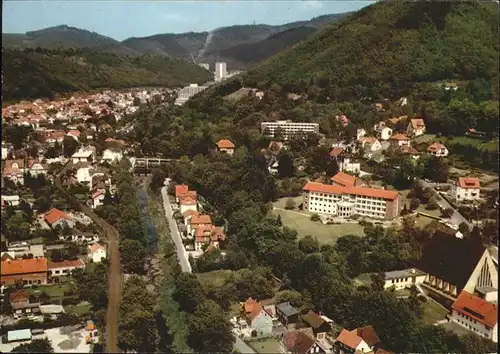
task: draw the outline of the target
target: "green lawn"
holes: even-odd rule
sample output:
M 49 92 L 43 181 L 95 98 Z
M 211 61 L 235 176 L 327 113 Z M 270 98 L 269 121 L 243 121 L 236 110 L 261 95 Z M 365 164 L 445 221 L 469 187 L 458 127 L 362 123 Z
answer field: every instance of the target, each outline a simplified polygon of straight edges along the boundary
M 420 136 L 419 136 L 414 139 L 415 143 L 418 144 L 430 142 L 434 140 L 436 136 L 435 134 L 425 134 Z
M 42 286 L 34 287 L 29 288 L 28 291 L 32 294 L 38 294 L 42 292 L 45 292 L 49 297 L 54 298 L 63 298 L 65 292 L 69 291 L 70 288 L 69 283 L 64 283 L 62 284 L 46 285 Z
M 339 237 L 351 234 L 351 235 L 364 236 L 364 228 L 357 223 L 348 223 L 336 225 L 325 225 L 320 222 L 314 222 L 310 220 L 310 216 L 289 211 L 283 210 L 273 210 L 274 213 L 281 216 L 282 224 L 297 231 L 299 240 L 307 235 L 310 235 L 316 238 L 322 244 L 334 244 Z
M 223 285 L 228 277 L 234 272 L 230 270 L 217 270 L 215 271 L 208 272 L 202 273 L 196 273 L 196 275 L 198 279 L 202 285 L 211 284 L 212 284 L 218 287 Z
M 353 279 L 355 286 L 359 286 L 363 285 L 366 286 L 370 286 L 372 282 L 371 277 L 372 274 L 376 274 L 374 273 L 363 273 Z
M 435 323 L 438 321 L 445 319 L 449 311 L 443 307 L 432 300 L 428 299 L 428 301 L 423 304 L 423 310 L 424 310 L 422 318 L 425 323 L 430 325 Z
M 70 314 L 74 314 L 80 317 L 86 315 L 90 313 L 92 308 L 91 304 L 83 304 L 79 305 L 71 305 L 65 306 L 65 309 L 66 313 Z
M 249 341 L 248 344 L 258 353 L 276 353 L 280 352 L 280 346 L 278 340 L 274 338 L 265 338 L 267 339 L 263 339 L 254 341 Z

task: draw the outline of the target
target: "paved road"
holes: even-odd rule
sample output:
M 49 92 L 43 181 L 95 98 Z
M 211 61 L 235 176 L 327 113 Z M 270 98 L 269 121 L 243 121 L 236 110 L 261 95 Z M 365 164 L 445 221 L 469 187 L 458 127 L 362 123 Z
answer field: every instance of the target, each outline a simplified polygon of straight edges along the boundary
M 165 217 L 166 217 L 169 223 L 171 237 L 175 244 L 179 263 L 183 272 L 187 272 L 192 273 L 191 264 L 190 266 L 188 255 L 182 242 L 176 222 L 173 216 L 173 212 L 168 196 L 167 191 L 168 185 L 161 188 L 161 191 L 165 213 Z
M 246 353 L 251 354 L 256 353 L 253 349 L 246 344 L 242 339 L 235 335 L 235 341 L 234 348 L 237 350 L 241 353 Z
M 102 229 L 107 240 L 107 257 L 109 262 L 108 277 L 108 302 L 106 320 L 106 332 L 105 336 L 106 348 L 106 353 L 115 353 L 120 352 L 117 344 L 118 338 L 118 320 L 120 305 L 123 276 L 121 270 L 119 248 L 119 241 L 120 237 L 118 231 L 111 225 L 101 218 L 90 208 L 84 205 L 68 194 L 66 189 L 61 184 L 60 178 L 67 169 L 71 167 L 71 164 L 67 164 L 61 171 L 55 180 L 56 185 L 61 192 L 65 194 L 72 204 L 78 206 L 80 210 L 92 219 L 94 223 Z

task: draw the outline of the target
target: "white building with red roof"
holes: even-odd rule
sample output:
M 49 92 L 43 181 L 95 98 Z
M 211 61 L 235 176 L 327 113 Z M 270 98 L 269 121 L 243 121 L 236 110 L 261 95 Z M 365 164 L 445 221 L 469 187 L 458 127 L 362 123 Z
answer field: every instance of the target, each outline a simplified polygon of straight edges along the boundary
M 79 259 L 75 260 L 67 260 L 56 262 L 48 261 L 48 271 L 50 276 L 53 277 L 66 276 L 70 274 L 73 270 L 78 269 L 85 269 L 85 263 Z
M 71 137 L 77 141 L 79 141 L 79 136 L 80 138 L 81 132 L 78 130 L 69 130 L 66 135 L 67 136 Z
M 104 205 L 105 194 L 106 193 L 101 190 L 98 190 L 94 192 L 91 197 L 92 201 L 92 208 L 95 209 L 99 206 Z
M 398 133 L 391 136 L 390 141 L 391 146 L 396 147 L 407 146 L 411 146 L 410 139 L 407 135 L 399 133 Z
M 377 219 L 384 219 L 391 220 L 398 216 L 401 208 L 400 204 L 400 196 L 398 192 L 394 191 L 363 187 L 352 185 L 330 185 L 313 182 L 308 182 L 303 189 L 303 206 L 304 210 L 315 213 L 334 216 L 342 218 L 349 218 L 356 215 Z M 349 180 L 343 183 L 351 183 Z
M 407 134 L 414 137 L 419 136 L 425 134 L 426 128 L 425 121 L 421 118 L 412 118 L 408 124 L 407 129 Z
M 468 201 L 472 201 L 480 199 L 480 182 L 478 178 L 472 177 L 460 177 L 454 186 L 451 190 L 452 195 L 458 203 L 459 202 Z
M 435 142 L 428 146 L 427 151 L 430 154 L 439 157 L 444 157 L 448 156 L 449 152 L 447 148 L 442 144 L 438 142 Z
M 196 228 L 195 233 L 195 250 L 200 251 L 205 246 L 213 246 L 219 248 L 220 244 L 226 240 L 226 236 L 224 232 L 221 227 L 219 227 L 212 225 L 206 225 L 208 226 L 203 226 Z
M 498 342 L 498 313 L 497 304 L 489 302 L 479 297 L 464 291 L 462 291 L 453 304 L 450 316 L 450 321 L 456 323 L 479 336 L 491 340 L 496 343 Z
M 98 263 L 107 258 L 106 248 L 98 243 L 94 243 L 94 244 L 88 246 L 88 248 L 87 259 L 92 261 L 94 263 Z
M 180 197 L 179 202 L 180 213 L 183 214 L 187 211 L 190 210 L 197 211 L 197 199 L 198 198 L 187 195 L 183 197 Z
M 234 143 L 227 139 L 222 139 L 217 142 L 217 151 L 220 152 L 224 152 L 230 155 L 232 155 L 234 152 L 235 147 Z
M 53 208 L 44 214 L 44 219 L 47 224 L 53 229 L 58 226 L 62 227 L 67 226 L 71 228 L 75 227 L 75 223 L 73 219 L 66 213 L 62 211 L 55 208 Z

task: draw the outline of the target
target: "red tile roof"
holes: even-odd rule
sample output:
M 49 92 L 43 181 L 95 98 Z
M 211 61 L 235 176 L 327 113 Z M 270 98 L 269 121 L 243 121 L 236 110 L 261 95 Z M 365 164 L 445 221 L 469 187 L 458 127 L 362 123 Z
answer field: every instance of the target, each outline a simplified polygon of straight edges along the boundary
M 187 194 L 189 190 L 189 187 L 186 185 L 176 185 L 175 188 L 175 196 L 178 198 Z
M 343 329 L 339 335 L 336 340 L 337 341 L 353 349 L 356 349 L 363 339 L 359 336 L 357 334 L 357 329 L 350 331 Z
M 341 155 L 344 151 L 344 149 L 339 147 L 336 147 L 332 149 L 329 154 L 332 157 L 337 157 Z
M 76 130 L 69 130 L 67 134 L 72 136 L 76 136 L 77 137 L 81 135 L 80 131 Z
M 89 249 L 91 253 L 94 253 L 100 250 L 105 250 L 105 247 L 99 244 L 99 243 L 95 243 L 93 244 L 88 246 Z
M 391 140 L 410 140 L 410 138 L 406 135 L 404 134 L 398 133 L 393 135 L 392 134 Z
M 184 197 L 180 197 L 179 205 L 196 205 L 197 202 L 195 198 L 193 198 L 190 196 L 182 196 Z
M 243 306 L 245 313 L 249 313 L 252 312 L 253 308 L 257 302 L 256 300 L 251 297 L 249 297 L 243 304 Z
M 46 258 L 35 258 L 31 259 L 20 259 L 1 261 L 1 275 L 12 275 L 34 273 L 47 272 L 48 267 Z
M 78 259 L 74 260 L 66 260 L 58 262 L 56 262 L 48 261 L 48 269 L 54 269 L 62 268 L 75 267 L 82 268 L 86 267 L 82 260 Z
M 286 332 L 283 334 L 282 341 L 284 345 L 285 345 L 289 352 L 297 354 L 304 354 L 308 353 L 309 349 L 313 346 L 315 342 L 315 338 L 313 338 L 305 332 L 300 330 L 294 330 L 292 331 Z
M 430 152 L 434 152 L 439 151 L 446 148 L 443 144 L 436 142 L 435 142 L 428 146 L 427 151 Z
M 44 218 L 47 223 L 51 225 L 61 219 L 71 220 L 71 217 L 67 214 L 66 213 L 55 208 L 53 208 L 45 214 Z
M 414 148 L 409 146 L 402 146 L 401 145 L 400 150 L 403 154 L 412 155 L 420 155 L 420 152 Z
M 193 215 L 190 221 L 190 224 L 193 225 L 206 224 L 210 224 L 212 223 L 210 215 L 199 214 L 197 215 Z
M 460 177 L 457 183 L 459 187 L 466 189 L 479 189 L 480 187 L 480 183 L 478 178 L 466 177 Z
M 455 310 L 465 314 L 477 321 L 481 323 L 490 327 L 494 327 L 497 323 L 498 319 L 497 306 L 469 293 L 465 291 L 462 291 L 457 298 L 451 308 Z
M 349 186 L 354 186 L 356 181 L 355 177 L 350 175 L 343 172 L 338 172 L 336 175 L 331 178 L 331 182 L 332 181 L 346 187 Z
M 345 187 L 329 185 L 313 182 L 309 182 L 304 186 L 303 190 L 311 192 L 315 192 L 333 194 L 350 194 L 362 196 L 380 198 L 388 200 L 393 200 L 397 198 L 399 194 L 397 191 L 392 191 L 372 188 L 360 187 L 355 186 Z
M 196 215 L 197 215 L 200 213 L 196 211 L 190 209 L 190 210 L 185 211 L 182 215 L 185 217 Z
M 356 330 L 358 336 L 360 336 L 368 345 L 373 346 L 374 346 L 380 343 L 380 340 L 373 326 L 370 325 L 368 326 L 361 327 Z
M 217 141 L 217 145 L 219 149 L 234 149 L 235 147 L 234 142 L 233 144 L 230 140 L 224 139 Z
M 425 128 L 425 123 L 423 119 L 421 118 L 415 118 L 411 119 L 411 124 L 414 130 L 415 129 L 420 129 Z
M 12 292 L 9 297 L 11 303 L 14 302 L 29 301 L 29 297 L 30 295 L 28 291 L 26 290 L 16 290 Z

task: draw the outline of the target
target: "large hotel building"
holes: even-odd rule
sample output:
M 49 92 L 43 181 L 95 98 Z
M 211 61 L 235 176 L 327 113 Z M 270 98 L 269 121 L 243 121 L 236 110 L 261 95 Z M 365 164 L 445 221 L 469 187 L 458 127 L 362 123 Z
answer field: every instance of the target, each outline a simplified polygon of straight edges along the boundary
M 400 211 L 400 196 L 398 192 L 387 190 L 356 186 L 353 177 L 341 172 L 332 177 L 332 185 L 313 182 L 308 182 L 303 189 L 303 209 L 314 213 L 331 215 L 342 218 L 348 218 L 355 215 L 377 219 L 382 219 L 391 220 L 398 216 Z
M 319 134 L 319 124 L 317 123 L 297 122 L 293 122 L 289 120 L 280 120 L 282 121 L 262 122 L 261 127 L 262 133 L 268 132 L 269 136 L 275 137 L 275 131 L 279 128 L 283 134 L 285 139 L 298 134 L 299 132 Z

